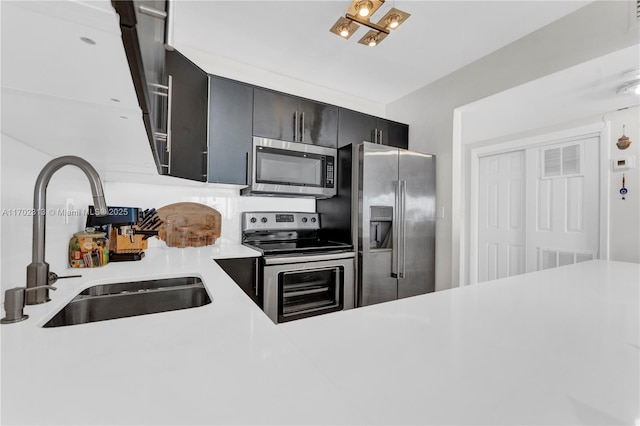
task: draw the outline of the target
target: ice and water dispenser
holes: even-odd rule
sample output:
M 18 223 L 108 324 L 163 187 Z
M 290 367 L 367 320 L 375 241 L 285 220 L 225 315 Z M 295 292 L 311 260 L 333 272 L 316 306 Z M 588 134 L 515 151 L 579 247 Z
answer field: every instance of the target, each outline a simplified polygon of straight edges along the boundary
M 389 206 L 370 206 L 370 242 L 369 249 L 389 249 L 393 248 L 392 237 L 393 211 L 393 207 Z

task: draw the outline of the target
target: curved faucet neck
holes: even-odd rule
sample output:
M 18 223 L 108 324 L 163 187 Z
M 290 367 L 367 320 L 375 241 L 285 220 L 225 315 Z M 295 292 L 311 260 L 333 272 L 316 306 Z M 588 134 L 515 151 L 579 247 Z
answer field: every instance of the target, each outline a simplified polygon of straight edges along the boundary
M 36 180 L 34 191 L 34 204 L 32 251 L 32 262 L 27 268 L 27 288 L 37 287 L 47 285 L 49 269 L 45 259 L 46 201 L 46 190 L 53 174 L 62 167 L 68 165 L 73 165 L 81 169 L 89 180 L 94 201 L 96 216 L 103 216 L 107 214 L 107 209 L 100 176 L 92 165 L 82 158 L 75 156 L 62 156 L 52 160 L 44 166 Z M 38 294 L 48 292 L 47 288 L 28 294 L 27 304 L 41 303 L 48 300 L 48 296 L 44 298 Z

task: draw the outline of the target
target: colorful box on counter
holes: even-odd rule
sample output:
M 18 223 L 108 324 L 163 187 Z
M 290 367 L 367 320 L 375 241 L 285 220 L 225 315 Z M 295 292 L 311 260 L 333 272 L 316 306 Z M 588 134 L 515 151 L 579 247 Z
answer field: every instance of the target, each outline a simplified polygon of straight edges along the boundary
M 73 268 L 87 268 L 105 266 L 109 261 L 109 241 L 106 237 L 106 233 L 87 230 L 87 231 L 75 233 L 71 239 L 69 245 L 69 266 Z

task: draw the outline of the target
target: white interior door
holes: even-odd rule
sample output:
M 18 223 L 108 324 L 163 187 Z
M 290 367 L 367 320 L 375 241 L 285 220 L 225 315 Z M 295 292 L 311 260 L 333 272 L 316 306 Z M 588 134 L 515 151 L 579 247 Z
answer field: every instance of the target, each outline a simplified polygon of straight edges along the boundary
M 589 137 L 560 143 L 551 143 L 522 150 L 480 157 L 478 163 L 478 195 L 477 200 L 478 222 L 477 272 L 479 282 L 575 263 L 599 257 L 599 137 Z
M 531 209 L 526 227 L 527 254 L 526 267 L 527 272 L 580 262 L 598 257 L 599 245 L 599 138 L 590 138 L 536 148 L 528 149 L 525 154 L 527 167 L 526 192 L 527 204 Z
M 524 150 L 506 153 L 479 158 L 478 229 L 478 281 L 480 282 L 519 274 L 524 272 L 525 264 L 525 253 L 524 246 L 525 238 L 524 215 Z

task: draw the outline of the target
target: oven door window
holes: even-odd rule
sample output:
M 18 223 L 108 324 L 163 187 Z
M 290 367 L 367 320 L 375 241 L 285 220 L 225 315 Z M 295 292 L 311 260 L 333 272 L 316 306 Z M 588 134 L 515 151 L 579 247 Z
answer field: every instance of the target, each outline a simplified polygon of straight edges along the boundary
M 281 272 L 278 277 L 278 315 L 279 323 L 315 315 L 342 310 L 343 306 L 343 284 L 344 268 L 339 266 L 307 270 Z
M 317 187 L 323 187 L 326 156 L 271 148 L 260 147 L 256 151 L 256 183 L 281 184 Z

